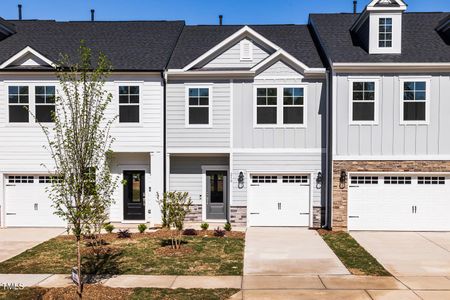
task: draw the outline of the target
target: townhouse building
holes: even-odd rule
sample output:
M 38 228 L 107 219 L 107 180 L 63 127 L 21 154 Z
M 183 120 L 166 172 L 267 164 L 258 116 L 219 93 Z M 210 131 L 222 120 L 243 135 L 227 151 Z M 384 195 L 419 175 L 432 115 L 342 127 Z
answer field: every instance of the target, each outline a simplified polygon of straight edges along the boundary
M 155 194 L 167 191 L 187 191 L 193 201 L 189 222 L 230 223 L 244 226 L 302 226 L 314 228 L 325 227 L 341 230 L 449 230 L 450 190 L 450 141 L 448 137 L 450 104 L 450 13 L 408 13 L 406 3 L 400 0 L 372 0 L 361 13 L 335 14 L 311 14 L 307 25 L 245 25 L 189 26 L 181 22 L 73 22 L 0 20 L 0 226 L 64 226 L 63 222 L 54 216 L 44 188 L 49 184 L 52 165 L 49 153 L 42 147 L 46 141 L 36 121 L 22 106 L 27 105 L 37 118 L 47 123 L 58 84 L 53 70 L 60 52 L 74 55 L 81 39 L 96 52 L 103 51 L 111 61 L 114 69 L 105 87 L 115 97 L 107 113 L 112 117 L 116 115 L 113 172 L 117 178 L 126 180 L 127 184 L 118 186 L 110 216 L 112 222 L 159 224 L 161 217 Z

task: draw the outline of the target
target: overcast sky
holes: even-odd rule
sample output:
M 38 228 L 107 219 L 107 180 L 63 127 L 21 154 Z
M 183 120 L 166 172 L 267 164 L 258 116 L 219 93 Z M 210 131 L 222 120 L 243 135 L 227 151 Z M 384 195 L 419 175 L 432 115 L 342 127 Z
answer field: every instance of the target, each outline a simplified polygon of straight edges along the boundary
M 185 20 L 189 24 L 218 24 L 218 14 L 224 14 L 224 24 L 301 24 L 307 22 L 308 13 L 339 12 L 352 12 L 352 0 L 20 0 L 0 0 L 0 16 L 6 19 L 18 19 L 17 6 L 20 2 L 23 6 L 23 19 L 53 19 L 62 21 L 73 20 L 90 20 L 90 9 L 96 9 L 96 20 Z M 450 0 L 408 0 L 408 12 L 421 11 L 450 11 Z M 360 11 L 371 0 L 358 0 L 358 10 Z

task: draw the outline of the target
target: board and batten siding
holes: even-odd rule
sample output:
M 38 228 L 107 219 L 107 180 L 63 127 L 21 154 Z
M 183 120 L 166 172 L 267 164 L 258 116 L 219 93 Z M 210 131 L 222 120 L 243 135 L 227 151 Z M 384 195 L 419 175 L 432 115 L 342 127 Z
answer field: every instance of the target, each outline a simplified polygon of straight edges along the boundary
M 322 115 L 324 114 L 326 97 L 325 86 L 325 82 L 320 80 L 284 79 L 274 79 L 260 80 L 256 79 L 255 82 L 247 81 L 234 81 L 233 88 L 233 121 L 234 119 L 233 142 L 234 148 L 288 148 L 311 149 L 319 149 L 323 147 L 324 127 Z M 255 109 L 254 105 L 254 87 L 256 83 L 258 86 L 285 85 L 306 84 L 307 96 L 305 100 L 306 106 L 306 119 L 307 124 L 305 128 L 280 128 L 274 127 L 254 128 Z
M 15 75 L 0 74 L 0 172 L 43 172 L 48 170 L 40 164 L 45 164 L 51 169 L 53 165 L 49 152 L 42 147 L 47 144 L 46 138 L 38 124 L 30 117 L 30 123 L 9 123 L 8 116 L 8 85 L 43 85 L 47 84 L 58 85 L 58 81 L 54 75 L 46 74 Z M 144 75 L 140 74 L 130 75 L 113 74 L 105 84 L 105 89 L 113 95 L 113 100 L 106 112 L 108 119 L 118 115 L 118 84 L 130 85 L 139 84 L 141 88 L 140 106 L 141 110 L 141 124 L 119 124 L 117 119 L 113 126 L 112 135 L 116 139 L 113 145 L 114 152 L 150 152 L 162 149 L 163 136 L 162 131 L 162 115 L 163 111 L 162 100 L 162 87 L 161 78 L 157 75 Z M 30 96 L 30 108 L 33 109 L 34 101 Z
M 189 147 L 226 148 L 230 148 L 230 85 L 229 81 L 200 82 L 190 82 L 170 81 L 167 85 L 166 124 L 167 146 L 170 149 Z M 210 105 L 212 105 L 212 126 L 204 128 L 192 127 L 186 127 L 186 91 L 189 86 L 202 87 L 211 87 L 211 92 Z
M 322 153 L 233 153 L 233 160 L 232 183 L 233 193 L 232 206 L 247 206 L 247 191 L 249 183 L 247 174 L 258 173 L 270 174 L 270 172 L 282 173 L 285 172 L 298 172 L 299 174 L 306 173 L 314 173 L 313 178 L 310 179 L 312 185 L 313 201 L 313 206 L 321 206 L 321 189 L 317 189 L 314 183 L 318 172 L 322 171 Z M 239 188 L 237 178 L 242 170 L 245 179 L 243 188 Z
M 229 160 L 228 156 L 175 156 L 171 155 L 170 160 L 169 191 L 188 192 L 193 204 L 202 204 L 202 166 L 229 166 Z
M 253 60 L 240 60 L 240 41 L 235 44 L 213 59 L 201 68 L 207 69 L 226 68 L 250 68 L 254 66 L 269 56 L 273 51 L 266 50 L 262 47 L 250 39 L 243 39 L 251 41 L 253 50 Z
M 361 76 L 360 74 L 352 76 L 345 74 L 335 77 L 336 86 L 335 105 L 335 132 L 334 155 L 341 157 L 349 156 L 353 157 L 364 156 L 389 156 L 400 157 L 405 156 L 450 155 L 450 139 L 447 132 L 450 127 L 450 103 L 449 99 L 450 91 L 450 74 L 443 74 L 428 76 L 417 74 L 417 76 L 409 74 L 405 77 L 391 74 Z M 377 125 L 349 125 L 349 119 L 350 92 L 349 77 L 353 80 L 360 78 L 379 78 L 379 101 L 378 105 L 379 121 Z M 400 79 L 408 79 L 415 80 L 416 76 L 418 80 L 427 76 L 431 79 L 429 110 L 429 123 L 417 125 L 411 124 L 401 124 L 401 107 Z

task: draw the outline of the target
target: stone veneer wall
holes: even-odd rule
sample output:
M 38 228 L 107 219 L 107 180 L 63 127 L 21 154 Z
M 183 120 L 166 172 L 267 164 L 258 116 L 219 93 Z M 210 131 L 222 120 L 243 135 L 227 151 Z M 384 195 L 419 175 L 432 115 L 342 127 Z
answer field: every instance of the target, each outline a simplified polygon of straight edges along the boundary
M 247 222 L 247 207 L 245 206 L 231 206 L 230 209 L 230 223 L 236 225 L 242 226 L 246 226 Z
M 185 217 L 185 221 L 190 222 L 201 222 L 202 220 L 202 205 L 194 204 L 195 205 L 191 205 L 191 210 L 189 214 Z
M 333 161 L 333 201 L 332 205 L 333 215 L 332 225 L 334 230 L 347 230 L 347 224 L 348 181 L 344 188 L 340 188 L 340 182 L 339 181 L 341 170 L 345 170 L 347 174 L 353 172 L 381 172 L 379 173 L 392 172 L 450 172 L 450 161 Z

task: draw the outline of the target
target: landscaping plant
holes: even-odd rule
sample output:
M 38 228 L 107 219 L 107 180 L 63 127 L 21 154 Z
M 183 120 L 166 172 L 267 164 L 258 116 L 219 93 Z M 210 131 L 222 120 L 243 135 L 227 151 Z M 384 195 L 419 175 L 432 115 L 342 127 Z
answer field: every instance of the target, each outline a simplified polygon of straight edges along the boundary
M 104 89 L 105 82 L 110 73 L 111 66 L 105 55 L 101 54 L 94 58 L 89 48 L 82 42 L 78 50 L 79 57 L 70 57 L 64 54 L 57 68 L 57 76 L 59 80 L 59 89 L 55 101 L 55 111 L 52 115 L 54 123 L 50 126 L 39 123 L 47 138 L 48 143 L 47 147 L 53 160 L 53 165 L 46 167 L 53 176 L 52 183 L 48 190 L 56 214 L 67 222 L 68 228 L 75 237 L 77 257 L 77 293 L 81 299 L 83 290 L 82 257 L 82 237 L 99 233 L 107 218 L 107 213 L 113 200 L 113 193 L 117 184 L 111 175 L 110 166 L 112 138 L 110 134 L 111 127 L 115 120 L 115 116 L 106 118 L 105 114 L 113 96 Z
M 214 236 L 217 237 L 224 237 L 226 232 L 219 227 L 217 227 L 214 231 Z
M 165 226 L 169 229 L 174 229 L 176 233 L 171 235 L 171 244 L 173 249 L 180 249 L 181 245 L 182 237 L 182 232 L 186 215 L 190 212 L 190 207 L 192 204 L 191 198 L 187 192 L 168 192 L 163 195 L 162 199 L 157 195 L 161 210 L 162 215 L 167 225 Z
M 119 230 L 117 234 L 117 238 L 121 239 L 130 238 L 131 236 L 131 234 L 128 229 L 121 229 L 123 230 Z
M 115 228 L 115 226 L 109 223 L 108 223 L 104 225 L 104 228 L 107 233 L 112 233 Z
M 147 225 L 145 224 L 139 224 L 138 226 L 138 230 L 141 234 L 144 233 L 147 228 Z
M 205 222 L 203 222 L 200 227 L 201 227 L 202 230 L 207 230 L 209 228 L 209 224 Z
M 183 232 L 183 235 L 188 236 L 195 236 L 197 235 L 197 231 L 195 229 L 189 228 L 187 230 L 186 228 Z
M 228 221 L 226 224 L 225 222 L 224 229 L 227 231 L 231 231 L 232 229 L 232 227 L 230 223 Z

